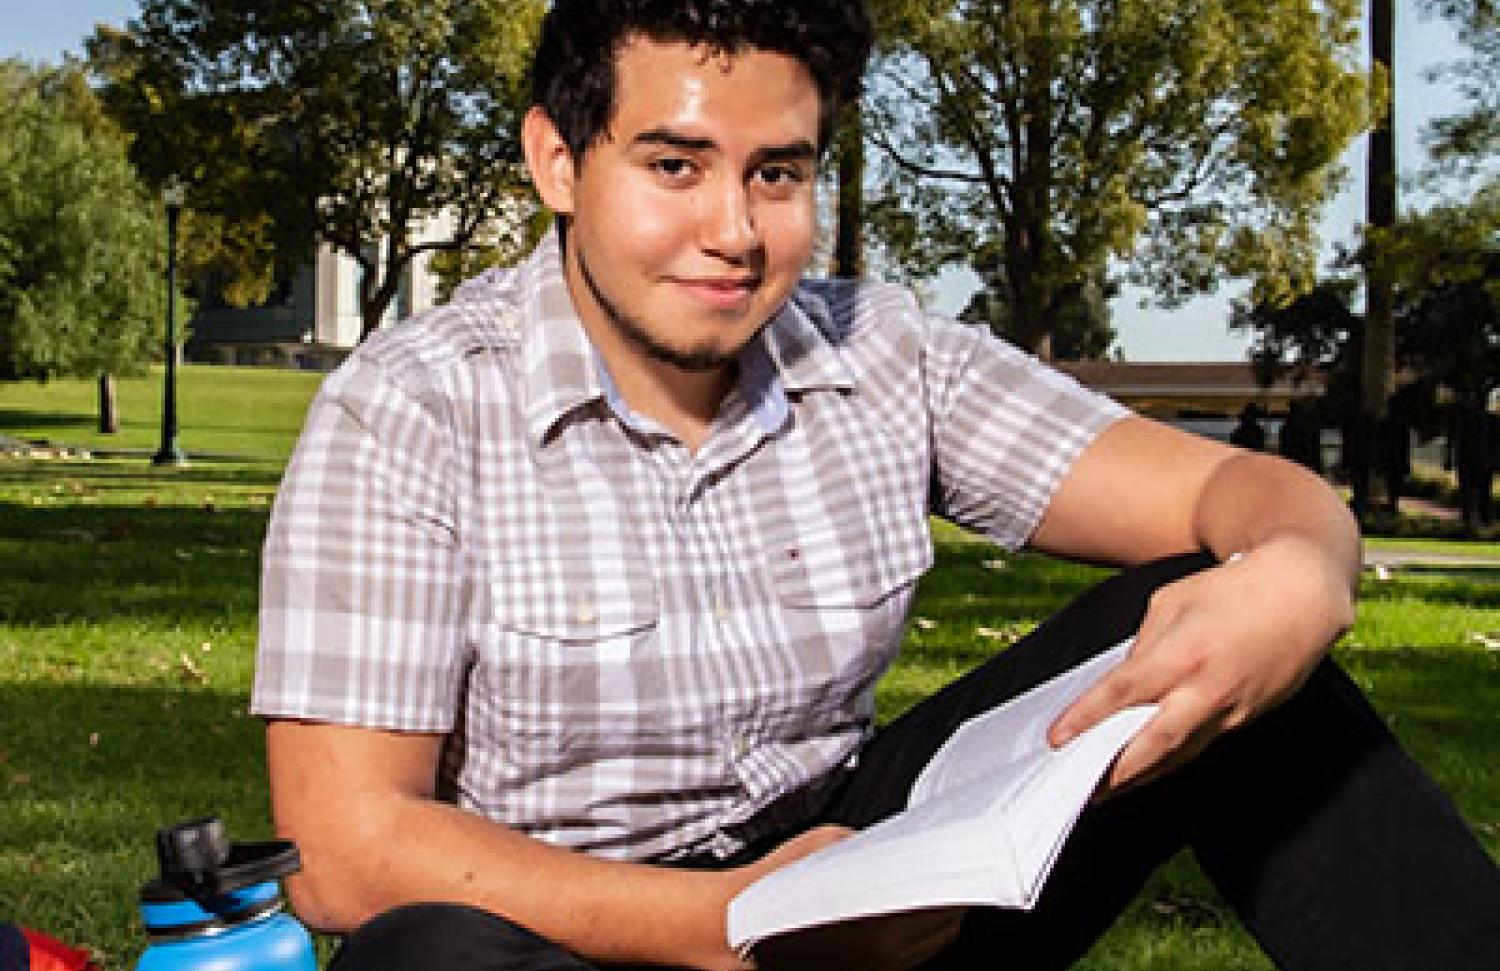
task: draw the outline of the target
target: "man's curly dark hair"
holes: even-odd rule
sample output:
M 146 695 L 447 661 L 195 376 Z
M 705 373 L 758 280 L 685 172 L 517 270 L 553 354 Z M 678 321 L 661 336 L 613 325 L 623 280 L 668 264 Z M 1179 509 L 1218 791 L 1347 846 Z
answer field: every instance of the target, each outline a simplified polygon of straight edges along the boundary
M 615 55 L 630 37 L 642 37 L 658 42 L 680 42 L 731 55 L 750 48 L 785 54 L 805 65 L 821 95 L 820 147 L 827 147 L 841 106 L 858 96 L 874 33 L 862 0 L 555 0 L 545 19 L 532 68 L 532 102 L 547 113 L 577 161 L 607 129 L 615 106 Z

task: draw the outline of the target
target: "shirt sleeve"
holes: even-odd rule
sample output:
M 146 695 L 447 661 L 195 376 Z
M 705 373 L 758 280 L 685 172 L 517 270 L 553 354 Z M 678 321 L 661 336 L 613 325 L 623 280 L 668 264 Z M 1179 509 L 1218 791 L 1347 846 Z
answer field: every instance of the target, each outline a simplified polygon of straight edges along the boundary
M 987 329 L 935 316 L 929 318 L 926 385 L 932 425 L 934 477 L 932 497 L 934 513 L 985 535 L 1006 548 L 1019 548 L 1030 539 L 1063 478 L 1082 452 L 1104 428 L 1130 412 L 1120 404 L 1082 385 L 991 334 Z
M 258 651 L 251 710 L 259 714 L 401 730 L 444 732 L 453 728 L 466 658 L 466 607 L 469 594 L 454 499 L 454 448 L 434 403 L 397 385 L 384 367 L 357 354 L 327 380 L 315 401 L 274 505 L 263 552 Z

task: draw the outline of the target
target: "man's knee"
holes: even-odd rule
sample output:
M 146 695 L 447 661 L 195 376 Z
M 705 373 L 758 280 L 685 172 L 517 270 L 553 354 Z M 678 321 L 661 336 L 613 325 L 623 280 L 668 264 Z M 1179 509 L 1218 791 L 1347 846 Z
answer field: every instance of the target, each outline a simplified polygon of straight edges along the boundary
M 433 968 L 462 968 L 466 971 L 589 971 L 593 967 L 562 947 L 506 919 L 478 908 L 446 903 L 423 903 L 398 907 L 374 917 L 346 937 L 328 971 L 422 971 Z

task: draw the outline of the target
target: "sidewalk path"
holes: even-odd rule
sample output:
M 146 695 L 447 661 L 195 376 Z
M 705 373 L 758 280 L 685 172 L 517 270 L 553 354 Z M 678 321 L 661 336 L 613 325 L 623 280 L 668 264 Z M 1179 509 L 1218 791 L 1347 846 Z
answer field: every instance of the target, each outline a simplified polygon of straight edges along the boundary
M 1480 553 L 1445 553 L 1389 548 L 1375 548 L 1367 547 L 1364 552 L 1364 565 L 1366 569 L 1417 567 L 1465 569 L 1493 569 L 1500 572 L 1500 555 Z

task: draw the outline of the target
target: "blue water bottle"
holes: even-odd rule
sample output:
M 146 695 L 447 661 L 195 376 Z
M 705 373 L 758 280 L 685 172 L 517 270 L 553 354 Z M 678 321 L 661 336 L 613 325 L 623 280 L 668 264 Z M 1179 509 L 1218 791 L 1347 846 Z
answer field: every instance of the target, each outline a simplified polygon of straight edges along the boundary
M 278 879 L 301 869 L 298 851 L 292 842 L 230 843 L 221 820 L 205 817 L 156 832 L 160 874 L 140 889 L 140 912 L 152 942 L 136 965 L 136 971 L 317 971 L 310 934 L 284 907 Z

